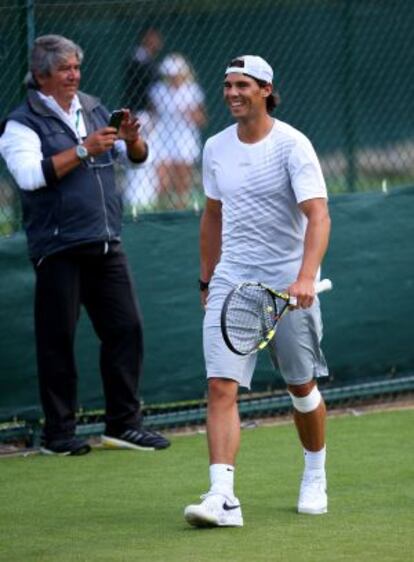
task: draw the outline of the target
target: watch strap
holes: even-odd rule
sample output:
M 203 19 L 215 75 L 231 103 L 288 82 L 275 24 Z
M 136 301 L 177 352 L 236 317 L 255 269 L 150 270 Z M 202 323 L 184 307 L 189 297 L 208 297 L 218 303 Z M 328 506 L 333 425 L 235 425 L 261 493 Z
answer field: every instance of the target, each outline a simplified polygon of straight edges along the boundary
M 199 286 L 200 291 L 203 291 L 208 290 L 209 286 L 209 282 L 204 281 L 200 279 L 198 280 Z

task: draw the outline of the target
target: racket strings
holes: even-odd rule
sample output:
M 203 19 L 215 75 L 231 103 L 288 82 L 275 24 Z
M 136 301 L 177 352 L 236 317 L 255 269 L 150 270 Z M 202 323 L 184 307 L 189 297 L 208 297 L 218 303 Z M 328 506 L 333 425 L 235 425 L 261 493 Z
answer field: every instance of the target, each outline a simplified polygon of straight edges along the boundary
M 264 340 L 273 328 L 278 316 L 278 311 L 277 306 L 273 297 L 264 287 L 253 286 L 242 286 L 234 291 L 228 303 L 226 317 L 226 327 L 227 335 L 233 347 L 241 353 L 246 354 L 252 351 Z

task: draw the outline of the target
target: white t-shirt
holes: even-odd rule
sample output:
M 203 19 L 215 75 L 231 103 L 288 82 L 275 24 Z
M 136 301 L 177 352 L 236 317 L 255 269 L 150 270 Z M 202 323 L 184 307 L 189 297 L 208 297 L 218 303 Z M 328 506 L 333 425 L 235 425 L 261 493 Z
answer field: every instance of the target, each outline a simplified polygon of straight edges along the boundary
M 291 126 L 276 119 L 268 135 L 257 143 L 247 144 L 240 141 L 237 134 L 237 123 L 208 139 L 203 152 L 203 181 L 205 193 L 208 197 L 222 202 L 222 254 L 214 275 L 222 276 L 233 283 L 247 280 L 264 282 L 276 289 L 285 289 L 296 279 L 302 262 L 304 237 L 307 219 L 298 206 L 300 202 L 314 198 L 327 198 L 327 191 L 318 159 L 311 143 L 304 135 Z

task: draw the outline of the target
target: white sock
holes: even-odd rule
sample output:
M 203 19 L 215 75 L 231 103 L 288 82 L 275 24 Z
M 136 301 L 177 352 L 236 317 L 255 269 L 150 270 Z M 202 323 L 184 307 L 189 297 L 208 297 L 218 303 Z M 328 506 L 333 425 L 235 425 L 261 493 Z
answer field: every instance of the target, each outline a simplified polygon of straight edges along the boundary
M 326 445 L 320 451 L 314 452 L 304 449 L 305 471 L 325 471 L 326 451 Z
M 234 495 L 233 489 L 234 487 L 234 466 L 226 464 L 212 464 L 209 468 L 210 480 L 211 486 L 209 491 L 216 493 L 221 493 L 228 496 L 233 497 Z

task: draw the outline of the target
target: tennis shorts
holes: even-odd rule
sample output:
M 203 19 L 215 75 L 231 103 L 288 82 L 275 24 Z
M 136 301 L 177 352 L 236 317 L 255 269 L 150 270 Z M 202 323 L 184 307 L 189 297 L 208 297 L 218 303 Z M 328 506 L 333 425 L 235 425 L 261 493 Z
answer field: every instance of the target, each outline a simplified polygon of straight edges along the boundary
M 276 336 L 268 345 L 272 361 L 279 369 L 286 384 L 297 385 L 309 382 L 314 378 L 328 376 L 328 368 L 320 345 L 323 329 L 319 301 L 316 296 L 313 305 L 308 309 L 299 309 L 288 312 L 281 320 L 277 327 Z M 203 327 L 203 346 L 207 378 L 225 378 L 237 381 L 242 386 L 250 388 L 257 359 L 257 353 L 247 356 L 240 356 L 232 352 L 225 343 L 222 336 L 220 324 L 221 309 L 225 298 L 234 285 L 220 278 L 215 277 L 210 284 L 209 292 Z

